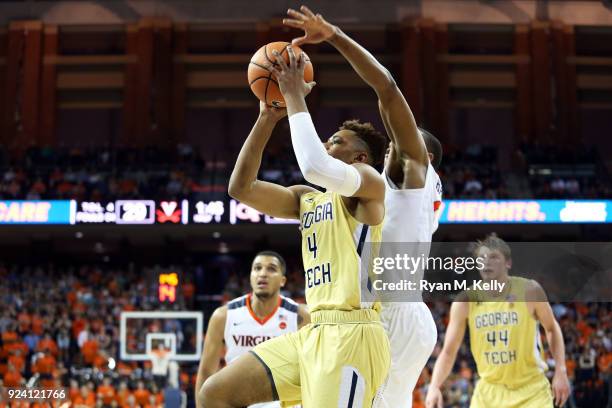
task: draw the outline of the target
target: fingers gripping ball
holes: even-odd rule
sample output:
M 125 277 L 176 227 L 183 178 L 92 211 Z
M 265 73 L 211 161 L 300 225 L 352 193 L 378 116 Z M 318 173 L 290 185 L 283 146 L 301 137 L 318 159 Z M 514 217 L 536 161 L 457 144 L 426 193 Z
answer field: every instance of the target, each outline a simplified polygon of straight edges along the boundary
M 262 46 L 252 57 L 248 69 L 248 80 L 250 88 L 257 98 L 268 105 L 276 107 L 285 107 L 284 99 L 280 91 L 276 77 L 272 70 L 267 68 L 268 65 L 278 65 L 272 52 L 276 49 L 289 65 L 289 57 L 287 51 L 287 47 L 291 43 L 283 42 L 273 42 Z M 304 80 L 307 82 L 313 82 L 313 67 L 306 53 L 296 46 L 292 46 L 297 59 L 303 53 L 303 57 L 307 59 L 304 69 Z

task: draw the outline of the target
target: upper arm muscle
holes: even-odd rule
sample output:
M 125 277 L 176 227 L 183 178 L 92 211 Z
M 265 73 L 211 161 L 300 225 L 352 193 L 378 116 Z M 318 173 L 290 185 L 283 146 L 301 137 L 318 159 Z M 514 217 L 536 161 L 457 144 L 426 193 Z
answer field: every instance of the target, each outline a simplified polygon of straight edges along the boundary
M 405 158 L 413 160 L 426 167 L 428 163 L 427 149 L 418 129 L 416 122 L 408 104 L 398 87 L 394 84 L 386 88 L 384 92 L 379 93 L 379 108 L 383 121 L 399 155 L 399 158 Z
M 210 375 L 218 370 L 220 361 L 220 355 L 223 348 L 223 342 L 227 309 L 226 307 L 221 307 L 214 311 L 208 324 L 200 368 L 200 375 Z
M 299 199 L 302 193 L 315 190 L 307 186 L 296 186 L 286 187 L 276 184 L 260 180 L 256 180 L 251 187 L 249 193 L 242 197 L 241 201 L 259 211 L 274 217 L 297 219 L 299 218 Z

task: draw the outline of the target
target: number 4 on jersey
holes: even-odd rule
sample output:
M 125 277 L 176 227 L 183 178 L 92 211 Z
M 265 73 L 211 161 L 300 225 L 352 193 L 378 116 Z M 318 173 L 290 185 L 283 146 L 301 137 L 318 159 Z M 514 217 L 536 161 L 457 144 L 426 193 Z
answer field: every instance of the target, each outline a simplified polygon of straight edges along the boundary
M 316 233 L 311 234 L 313 235 L 307 237 L 307 241 L 309 252 L 310 250 L 313 254 L 313 259 L 316 259 L 317 255 L 317 250 Z

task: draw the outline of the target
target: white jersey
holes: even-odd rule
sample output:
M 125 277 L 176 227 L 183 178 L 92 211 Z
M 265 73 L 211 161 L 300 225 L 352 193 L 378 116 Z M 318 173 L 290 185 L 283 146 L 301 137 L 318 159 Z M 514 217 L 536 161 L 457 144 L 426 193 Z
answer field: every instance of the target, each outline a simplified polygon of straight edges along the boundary
M 436 326 L 428 307 L 423 303 L 420 291 L 412 291 L 407 293 L 401 291 L 398 298 L 384 292 L 380 298 L 390 300 L 382 303 L 381 320 L 390 340 L 392 364 L 386 382 L 381 386 L 373 404 L 373 408 L 412 408 L 412 394 L 422 370 L 426 364 L 435 346 L 437 339 Z M 386 188 L 385 206 L 386 212 L 383 227 L 380 255 L 384 257 L 394 257 L 398 254 L 407 254 L 411 256 L 429 256 L 432 235 L 438 227 L 438 212 L 442 198 L 442 187 L 440 179 L 430 164 L 426 173 L 425 186 L 419 189 L 399 189 L 383 172 Z M 417 281 L 423 278 L 423 270 L 419 269 L 413 274 L 404 270 L 385 271 L 388 281 L 398 281 L 402 279 Z
M 259 319 L 252 310 L 250 304 L 252 295 L 248 294 L 230 301 L 227 305 L 227 313 L 224 336 L 226 350 L 225 361 L 229 364 L 243 354 L 249 351 L 257 345 L 269 339 L 293 332 L 298 331 L 298 304 L 289 298 L 280 296 L 278 305 L 270 315 L 263 319 Z
M 429 164 L 426 174 L 424 187 L 417 189 L 402 189 L 396 186 L 384 170 L 383 177 L 386 186 L 385 197 L 385 220 L 383 225 L 381 255 L 385 257 L 394 257 L 398 253 L 402 254 L 406 253 L 416 257 L 428 257 L 432 235 L 438 228 L 439 209 L 442 201 L 442 186 L 441 181 L 434 168 Z M 423 278 L 423 269 L 421 268 L 416 271 L 390 271 L 387 276 L 390 281 L 399 281 L 403 278 L 418 282 Z M 408 294 L 402 299 L 392 299 L 399 302 L 416 301 L 420 300 L 420 292 L 415 291 Z
M 258 344 L 275 337 L 298 330 L 298 304 L 289 298 L 280 296 L 278 305 L 271 314 L 263 319 L 257 317 L 251 307 L 251 300 L 252 294 L 248 294 L 230 301 L 227 305 L 227 312 L 224 336 L 226 348 L 225 360 L 228 365 L 243 354 L 248 352 Z M 281 408 L 280 402 L 276 401 L 251 405 L 247 408 Z
M 437 212 L 441 204 L 442 198 L 442 187 L 441 180 L 430 163 L 427 170 L 424 187 L 417 189 L 401 189 L 390 180 L 386 172 L 382 172 L 386 188 L 385 203 L 386 213 L 383 228 L 383 242 L 431 242 L 431 237 L 438 227 L 438 216 Z

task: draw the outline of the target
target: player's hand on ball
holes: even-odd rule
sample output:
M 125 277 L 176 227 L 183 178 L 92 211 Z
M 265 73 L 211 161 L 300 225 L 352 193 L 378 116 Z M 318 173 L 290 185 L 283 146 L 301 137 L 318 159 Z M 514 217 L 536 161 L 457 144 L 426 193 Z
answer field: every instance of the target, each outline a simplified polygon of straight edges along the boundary
M 425 404 L 427 408 L 443 408 L 443 397 L 440 389 L 430 386 L 427 393 Z
M 287 115 L 287 109 L 285 108 L 270 106 L 260 100 L 260 116 L 264 118 L 272 120 L 276 122 L 283 118 Z
M 274 53 L 277 65 L 272 66 L 278 82 L 280 91 L 285 99 L 289 96 L 299 97 L 303 98 L 308 95 L 316 84 L 315 82 L 306 83 L 304 80 L 304 69 L 306 61 L 303 57 L 303 52 L 298 59 L 291 46 L 287 46 L 287 51 L 289 58 L 289 66 L 276 50 Z
M 568 378 L 566 372 L 557 370 L 554 375 L 552 382 L 552 390 L 554 398 L 555 405 L 559 407 L 563 407 L 569 397 L 570 391 L 570 387 Z
M 292 40 L 292 45 L 311 44 L 316 44 L 328 40 L 334 36 L 335 32 L 335 27 L 324 19 L 320 14 L 314 14 L 307 6 L 300 6 L 301 13 L 293 9 L 288 9 L 287 14 L 292 17 L 283 19 L 284 24 L 291 27 L 303 30 L 306 35 Z

